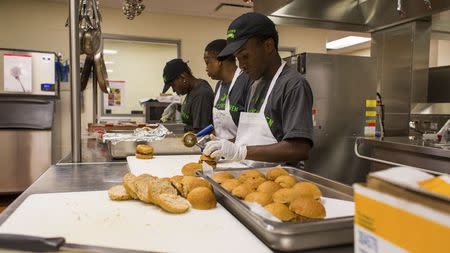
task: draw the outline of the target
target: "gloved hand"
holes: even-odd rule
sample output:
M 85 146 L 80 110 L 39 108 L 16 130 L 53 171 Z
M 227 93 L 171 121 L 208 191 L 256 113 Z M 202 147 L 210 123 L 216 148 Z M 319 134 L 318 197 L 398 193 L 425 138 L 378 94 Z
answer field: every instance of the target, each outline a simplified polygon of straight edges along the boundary
M 212 157 L 213 158 L 222 158 L 228 161 L 242 161 L 246 158 L 247 150 L 246 146 L 236 144 L 224 139 L 213 138 L 211 141 L 207 142 L 204 150 L 203 151 L 204 154 Z
M 165 108 L 163 112 L 160 120 L 164 123 L 175 118 L 176 111 L 179 104 L 178 102 L 172 102 Z

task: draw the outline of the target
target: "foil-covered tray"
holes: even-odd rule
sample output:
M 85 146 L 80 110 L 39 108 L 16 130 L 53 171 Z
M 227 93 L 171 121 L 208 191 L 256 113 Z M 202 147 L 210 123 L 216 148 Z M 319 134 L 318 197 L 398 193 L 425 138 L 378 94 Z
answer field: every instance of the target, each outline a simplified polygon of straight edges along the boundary
M 104 142 L 109 142 L 115 144 L 122 142 L 149 142 L 158 141 L 164 139 L 166 135 L 171 134 L 171 133 L 164 125 L 160 124 L 155 128 L 145 127 L 141 128 L 137 128 L 132 131 L 114 131 L 103 134 L 102 138 Z
M 295 251 L 349 244 L 353 244 L 353 213 L 335 218 L 328 218 L 321 220 L 302 222 L 280 222 L 253 211 L 250 205 L 234 196 L 223 188 L 209 177 L 200 172 L 197 173 L 211 183 L 219 202 L 232 213 L 259 238 L 272 249 L 279 251 Z M 302 181 L 309 181 L 317 185 L 321 190 L 324 197 L 347 201 L 353 201 L 353 191 L 351 187 L 293 167 L 283 166 L 291 175 Z M 227 171 L 237 176 L 244 171 L 250 169 L 257 169 L 264 173 L 270 168 L 222 169 L 215 169 L 215 172 L 222 171 Z
M 108 141 L 106 142 L 108 147 L 109 157 L 113 159 L 124 159 L 128 156 L 132 156 L 135 155 L 136 145 L 142 144 L 151 145 L 154 149 L 154 155 L 181 155 L 196 154 L 200 154 L 200 150 L 197 146 L 191 147 L 185 147 L 182 141 L 183 134 L 175 134 L 171 133 L 165 135 L 165 138 L 157 140 L 151 141 L 145 141 L 135 140 L 123 141 L 115 143 Z

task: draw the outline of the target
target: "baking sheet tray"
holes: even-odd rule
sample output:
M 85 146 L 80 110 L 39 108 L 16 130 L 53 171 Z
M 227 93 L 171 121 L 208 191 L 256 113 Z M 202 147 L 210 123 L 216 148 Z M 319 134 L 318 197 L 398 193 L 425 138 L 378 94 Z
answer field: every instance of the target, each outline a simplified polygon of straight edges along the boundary
M 324 203 L 328 212 L 331 212 L 326 219 L 318 221 L 298 222 L 279 222 L 261 216 L 252 211 L 248 205 L 243 201 L 233 196 L 210 178 L 200 173 L 199 174 L 211 183 L 213 186 L 219 202 L 232 213 L 257 236 L 271 248 L 280 251 L 294 251 L 334 246 L 353 243 L 353 217 L 354 213 L 353 204 L 353 191 L 351 187 L 307 172 L 293 167 L 282 167 L 298 179 L 315 183 L 321 190 L 324 197 Z M 237 175 L 246 170 L 256 168 L 250 168 L 246 169 L 218 169 L 214 172 L 223 171 L 227 171 Z M 269 168 L 257 168 L 265 174 Z M 343 205 L 339 207 L 333 205 Z

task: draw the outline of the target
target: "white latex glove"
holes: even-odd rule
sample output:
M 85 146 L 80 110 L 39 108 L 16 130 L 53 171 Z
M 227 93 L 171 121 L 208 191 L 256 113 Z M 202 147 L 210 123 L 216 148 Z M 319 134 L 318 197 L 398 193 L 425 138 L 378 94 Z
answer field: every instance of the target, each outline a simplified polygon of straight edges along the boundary
M 160 119 L 163 123 L 175 118 L 176 111 L 179 104 L 178 102 L 172 102 L 165 108 L 162 114 L 161 119 Z
M 203 153 L 206 155 L 219 159 L 222 158 L 227 161 L 242 161 L 246 158 L 247 150 L 246 146 L 236 144 L 224 139 L 220 139 L 214 138 L 214 139 L 206 143 Z

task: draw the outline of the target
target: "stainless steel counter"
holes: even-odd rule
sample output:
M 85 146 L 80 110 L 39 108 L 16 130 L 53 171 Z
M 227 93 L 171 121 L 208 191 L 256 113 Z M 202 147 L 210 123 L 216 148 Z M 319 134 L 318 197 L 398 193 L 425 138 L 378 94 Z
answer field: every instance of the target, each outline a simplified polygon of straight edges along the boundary
M 126 163 L 105 163 L 101 164 L 67 164 L 51 166 L 48 170 L 12 203 L 5 211 L 0 214 L 0 225 L 4 222 L 18 207 L 29 195 L 39 193 L 71 192 L 74 191 L 88 191 L 105 190 L 118 183 L 122 182 L 122 176 L 129 171 L 128 167 Z M 311 253 L 348 253 L 353 252 L 353 245 L 346 245 L 337 247 L 305 251 Z
M 110 159 L 108 152 L 108 146 L 104 143 L 98 142 L 96 138 L 90 137 L 83 137 L 81 141 L 82 146 L 81 149 L 82 163 L 87 163 L 122 162 L 127 162 L 124 160 L 114 160 Z M 70 154 L 59 161 L 58 164 L 68 164 L 72 163 L 72 158 Z
M 78 191 L 88 191 L 105 190 L 114 185 L 121 183 L 123 175 L 129 171 L 128 167 L 126 163 L 107 163 L 103 164 L 78 164 L 58 165 L 52 166 L 43 174 L 9 206 L 0 215 L 0 224 L 2 224 L 9 216 L 29 195 L 39 193 L 73 192 Z
M 391 162 L 412 166 L 443 173 L 450 173 L 450 150 L 445 147 L 440 147 L 436 146 L 432 143 L 421 140 L 422 139 L 411 138 L 407 136 L 402 136 L 398 137 L 372 138 L 362 138 L 358 140 L 359 144 L 359 152 L 363 155 Z M 370 170 L 379 170 L 392 166 L 383 164 L 376 162 L 372 162 Z

